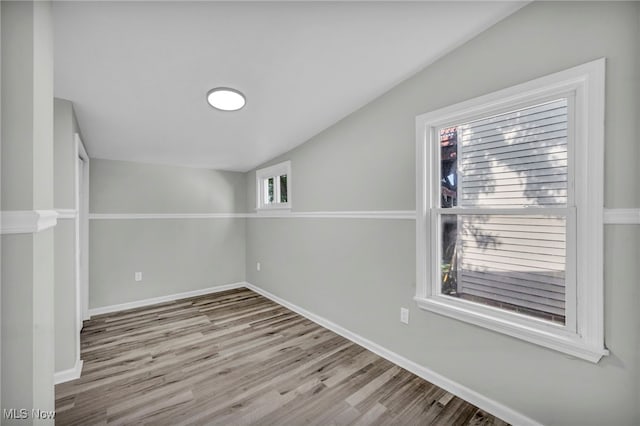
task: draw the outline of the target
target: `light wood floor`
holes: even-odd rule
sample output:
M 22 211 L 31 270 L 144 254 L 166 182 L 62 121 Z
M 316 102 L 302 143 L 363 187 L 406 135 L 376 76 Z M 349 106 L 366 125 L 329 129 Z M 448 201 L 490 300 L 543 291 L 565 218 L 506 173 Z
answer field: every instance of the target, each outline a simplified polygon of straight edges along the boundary
M 505 425 L 505 423 L 361 347 L 249 290 L 241 289 L 95 317 L 86 323 L 82 333 L 82 356 L 84 367 L 80 379 L 56 386 L 57 425 L 78 424 L 225 424 L 294 425 L 311 424 Z

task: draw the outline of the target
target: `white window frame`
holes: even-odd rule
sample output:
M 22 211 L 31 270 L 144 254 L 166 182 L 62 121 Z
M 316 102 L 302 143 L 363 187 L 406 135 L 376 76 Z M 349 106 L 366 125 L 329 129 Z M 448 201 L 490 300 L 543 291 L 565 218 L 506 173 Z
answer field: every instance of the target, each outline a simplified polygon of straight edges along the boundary
M 596 363 L 608 352 L 604 344 L 603 258 L 604 116 L 605 58 L 582 65 L 424 114 L 416 116 L 416 200 L 417 214 L 416 231 L 417 275 L 415 300 L 420 308 L 480 326 Z M 440 192 L 439 139 L 438 130 L 482 117 L 516 109 L 559 96 L 570 98 L 575 113 L 570 119 L 569 156 L 570 189 L 573 181 L 575 217 L 567 216 L 567 276 L 567 323 L 563 325 L 441 294 L 438 248 L 439 238 L 434 224 L 441 214 L 481 214 L 487 210 L 461 207 L 443 209 L 437 204 Z M 495 213 L 539 214 L 553 209 L 532 206 L 513 209 L 494 209 Z M 567 209 L 558 209 L 564 215 Z M 570 282 L 576 283 L 571 289 Z
M 291 209 L 292 203 L 292 188 L 291 161 L 286 161 L 256 171 L 256 193 L 257 197 L 256 202 L 256 211 L 264 210 Z M 265 184 L 265 180 L 274 177 L 274 198 L 275 202 L 268 204 L 264 203 L 264 198 L 266 190 Z M 287 175 L 287 203 L 280 202 L 280 185 L 278 177 L 282 175 Z

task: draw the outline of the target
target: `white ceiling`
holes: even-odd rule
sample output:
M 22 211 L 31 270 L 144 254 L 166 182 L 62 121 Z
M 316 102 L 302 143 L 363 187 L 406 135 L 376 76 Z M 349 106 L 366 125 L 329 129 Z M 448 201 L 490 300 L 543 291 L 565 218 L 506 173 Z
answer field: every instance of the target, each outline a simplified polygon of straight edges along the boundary
M 73 101 L 88 151 L 91 157 L 245 171 L 300 144 L 399 83 L 449 51 L 522 6 L 519 2 L 280 2 L 232 2 L 54 2 L 55 47 L 55 96 Z M 238 112 L 220 112 L 207 105 L 205 98 L 208 90 L 218 86 L 235 87 L 247 96 L 247 106 Z

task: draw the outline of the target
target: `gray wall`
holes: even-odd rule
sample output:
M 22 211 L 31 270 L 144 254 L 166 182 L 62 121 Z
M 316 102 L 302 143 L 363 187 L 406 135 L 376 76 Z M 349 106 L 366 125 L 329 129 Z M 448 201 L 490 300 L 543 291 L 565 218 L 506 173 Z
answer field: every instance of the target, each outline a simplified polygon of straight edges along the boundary
M 53 209 L 53 58 L 51 9 L 49 2 L 1 2 L 2 36 L 2 205 L 4 210 Z M 1 291 L 2 339 L 2 395 L 1 409 L 17 408 L 54 410 L 53 279 L 53 229 L 32 234 L 2 235 L 2 287 Z M 2 424 L 31 424 L 33 419 L 12 421 L 3 419 Z
M 245 218 L 181 219 L 158 219 L 90 220 L 89 281 L 89 308 L 95 308 L 244 281 L 245 277 Z M 237 213 L 245 211 L 245 177 L 243 173 L 92 159 L 90 173 L 90 213 Z M 143 281 L 134 281 L 134 272 L 143 272 Z
M 75 249 L 75 221 L 71 219 L 59 219 L 57 225 L 54 229 L 55 262 L 55 371 L 59 372 L 73 368 L 76 362 L 79 336 L 77 330 L 75 306 L 76 302 Z M 55 98 L 54 103 L 54 205 L 56 209 L 75 209 L 75 167 L 76 158 L 74 134 L 80 132 L 71 101 Z
M 640 321 L 638 277 L 640 273 L 640 230 L 631 224 L 605 227 L 605 341 L 612 354 L 595 365 L 510 337 L 418 309 L 412 298 L 415 293 L 415 223 L 404 220 L 303 219 L 261 219 L 247 220 L 247 281 L 336 323 L 542 423 L 557 425 L 640 425 L 639 396 Z M 605 206 L 611 208 L 640 208 L 638 119 L 640 115 L 639 58 L 640 3 L 546 2 L 530 4 L 301 146 L 264 165 L 288 159 L 292 160 L 293 211 L 366 210 L 415 210 L 415 116 L 422 113 L 600 58 L 607 57 L 606 110 Z M 255 209 L 255 172 L 247 174 L 247 207 Z M 410 325 L 399 323 L 399 307 L 411 308 Z M 262 271 L 255 271 L 258 260 Z
M 193 168 L 157 165 L 122 161 L 100 160 L 91 161 L 90 191 L 90 213 L 237 213 L 245 211 L 245 177 L 242 173 Z
M 76 160 L 74 135 L 81 132 L 77 122 L 72 102 L 63 99 L 55 98 L 54 101 L 54 204 L 57 209 L 75 209 L 75 160 Z

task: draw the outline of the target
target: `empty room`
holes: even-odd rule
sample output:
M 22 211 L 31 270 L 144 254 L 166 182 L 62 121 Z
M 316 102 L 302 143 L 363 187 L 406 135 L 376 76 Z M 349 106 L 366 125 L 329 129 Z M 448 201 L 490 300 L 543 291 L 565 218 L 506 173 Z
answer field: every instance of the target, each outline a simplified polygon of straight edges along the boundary
M 1 152 L 0 425 L 492 425 L 640 426 L 640 1 L 4 1 L 0 1 Z

